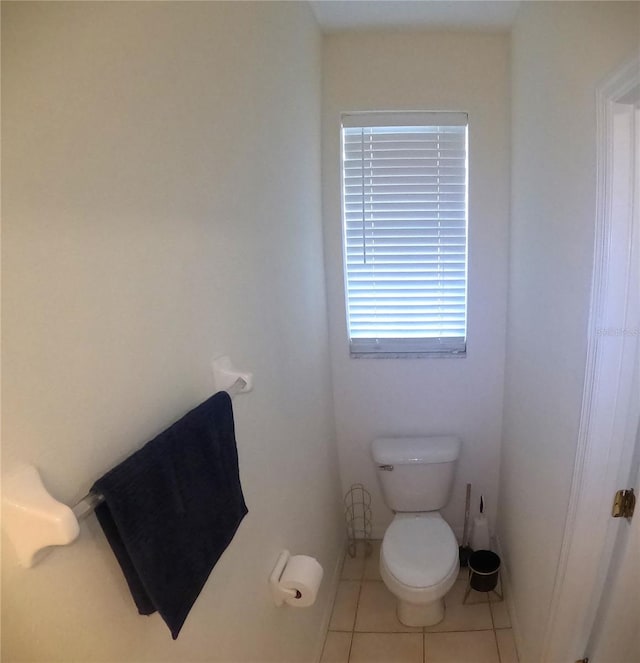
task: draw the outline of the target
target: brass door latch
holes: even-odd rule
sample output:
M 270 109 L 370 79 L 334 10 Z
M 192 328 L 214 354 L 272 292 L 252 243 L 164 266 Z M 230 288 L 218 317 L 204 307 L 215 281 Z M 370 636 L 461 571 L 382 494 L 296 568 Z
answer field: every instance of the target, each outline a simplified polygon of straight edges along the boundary
M 633 516 L 636 500 L 633 489 L 621 489 L 616 492 L 612 509 L 612 516 L 617 518 L 618 517 L 630 518 Z

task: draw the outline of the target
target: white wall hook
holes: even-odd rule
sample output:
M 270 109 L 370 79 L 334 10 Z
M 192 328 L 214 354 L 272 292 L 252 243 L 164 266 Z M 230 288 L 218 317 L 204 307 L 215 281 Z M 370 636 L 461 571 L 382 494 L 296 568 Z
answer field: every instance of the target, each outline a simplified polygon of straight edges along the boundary
M 74 541 L 79 536 L 79 524 L 71 508 L 55 500 L 47 491 L 36 468 L 30 465 L 22 465 L 3 481 L 3 520 L 2 525 L 16 551 L 20 565 L 28 568 L 33 566 L 38 560 L 38 554 L 43 548 L 56 545 L 66 545 Z
M 245 383 L 235 388 L 235 393 L 247 393 L 253 389 L 253 374 L 249 372 L 244 372 L 240 371 L 233 366 L 229 357 L 225 355 L 218 355 L 213 359 L 212 366 L 214 379 L 214 383 L 216 391 L 228 391 L 240 380 Z

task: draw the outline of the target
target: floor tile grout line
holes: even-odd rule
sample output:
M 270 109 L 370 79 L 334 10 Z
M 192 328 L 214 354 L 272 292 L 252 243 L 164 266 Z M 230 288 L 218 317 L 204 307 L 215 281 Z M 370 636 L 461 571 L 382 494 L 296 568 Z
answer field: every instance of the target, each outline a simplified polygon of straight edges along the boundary
M 343 556 L 341 569 L 335 594 L 333 598 L 330 615 L 329 616 L 329 624 L 326 631 L 321 655 L 321 659 L 323 657 L 326 646 L 328 635 L 332 630 L 330 627 L 334 612 L 336 604 L 339 589 L 342 579 L 342 575 L 344 570 L 344 566 L 346 559 L 346 550 Z M 335 630 L 332 632 L 341 632 Z
M 499 645 L 496 632 L 494 628 L 493 632 L 496 645 L 497 654 L 499 663 L 502 663 Z
M 359 583 L 358 592 L 352 626 L 352 633 L 356 633 L 356 626 L 358 614 L 360 607 L 360 603 L 362 595 L 363 582 L 362 579 Z
M 413 631 L 395 630 L 353 630 L 353 634 L 394 634 L 417 635 L 423 633 L 426 635 L 434 635 L 450 633 L 476 633 L 485 631 L 502 630 L 510 630 L 507 628 L 496 629 L 490 628 L 457 629 L 434 631 L 427 631 L 417 630 Z M 330 632 L 337 632 L 348 633 L 352 631 L 344 630 L 340 631 L 333 628 Z
M 499 644 L 498 642 L 493 611 L 492 604 L 490 600 L 489 602 L 490 612 L 492 624 L 492 628 L 498 659 L 498 663 L 502 663 Z
M 464 629 L 433 631 L 398 631 L 376 630 L 364 630 L 344 631 L 332 630 L 329 632 L 340 633 L 347 633 L 371 635 L 371 634 L 392 635 L 419 635 L 422 633 L 425 635 L 432 635 L 470 633 L 475 633 L 492 631 L 497 630 L 510 630 L 506 627 L 498 629 L 488 628 Z
M 347 662 L 349 661 L 353 644 L 353 639 L 355 624 L 355 613 L 354 615 L 354 621 L 350 631 L 346 631 L 328 628 L 326 633 L 322 651 L 321 658 L 325 651 L 328 634 L 332 632 L 337 633 L 349 633 L 350 635 L 349 649 L 348 653 Z M 338 581 L 338 585 L 346 580 L 350 582 L 353 580 L 347 579 L 343 577 L 345 563 L 348 555 L 350 557 L 347 549 L 343 556 L 342 566 L 339 580 Z M 360 574 L 360 578 L 354 581 L 359 582 L 358 597 L 356 604 L 356 615 L 357 613 L 357 609 L 361 588 L 362 577 L 364 573 L 364 564 Z M 331 616 L 332 618 L 337 599 L 337 592 L 334 598 L 331 611 Z
M 351 655 L 353 644 L 353 638 L 354 634 L 355 633 L 351 632 L 350 637 L 349 647 L 347 659 L 347 663 L 349 663 L 350 659 L 351 659 Z
M 362 590 L 362 576 L 359 583 L 358 596 L 356 602 L 356 608 L 354 614 L 352 626 L 350 642 L 349 651 L 348 655 L 347 662 L 350 663 L 355 633 L 355 629 Z M 364 564 L 363 569 L 362 575 L 364 575 Z
M 453 630 L 431 631 L 426 631 L 425 634 L 428 635 L 435 635 L 457 633 L 475 633 L 489 631 L 493 631 L 493 628 L 478 628 L 476 629 L 459 629 Z

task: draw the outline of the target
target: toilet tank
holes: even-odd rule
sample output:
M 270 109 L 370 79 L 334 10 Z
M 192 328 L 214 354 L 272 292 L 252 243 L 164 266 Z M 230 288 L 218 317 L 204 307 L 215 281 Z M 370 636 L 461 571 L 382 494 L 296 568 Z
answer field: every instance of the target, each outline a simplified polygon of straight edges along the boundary
M 372 445 L 372 454 L 386 505 L 396 512 L 413 512 L 436 511 L 445 506 L 449 499 L 456 463 L 460 452 L 461 442 L 456 436 L 427 436 L 423 437 L 376 438 Z

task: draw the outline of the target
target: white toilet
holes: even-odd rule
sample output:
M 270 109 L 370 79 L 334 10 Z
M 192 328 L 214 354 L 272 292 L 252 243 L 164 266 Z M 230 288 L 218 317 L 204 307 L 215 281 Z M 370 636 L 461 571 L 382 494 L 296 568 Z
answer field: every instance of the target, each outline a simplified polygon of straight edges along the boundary
M 438 511 L 448 502 L 456 463 L 462 442 L 455 436 L 432 437 L 378 438 L 372 443 L 372 453 L 386 504 L 395 512 L 395 517 L 385 532 L 380 553 L 380 569 L 383 582 L 398 599 L 398 617 L 403 624 L 410 626 L 430 626 L 444 619 L 444 597 L 456 580 L 459 570 L 458 542 L 451 528 Z

